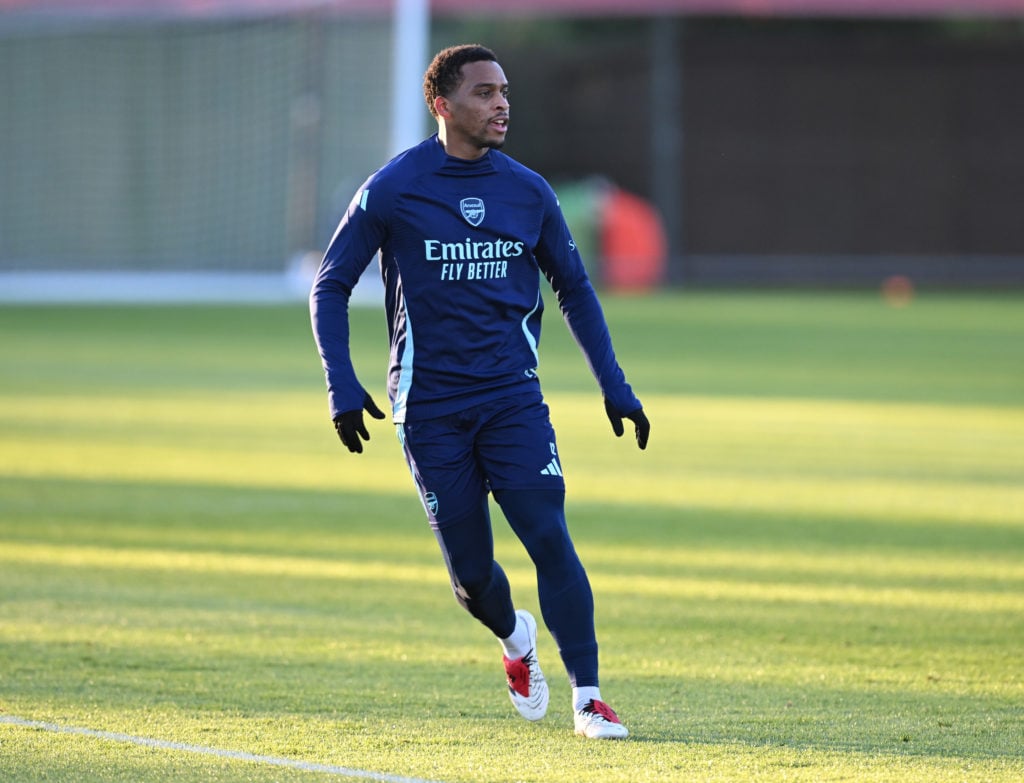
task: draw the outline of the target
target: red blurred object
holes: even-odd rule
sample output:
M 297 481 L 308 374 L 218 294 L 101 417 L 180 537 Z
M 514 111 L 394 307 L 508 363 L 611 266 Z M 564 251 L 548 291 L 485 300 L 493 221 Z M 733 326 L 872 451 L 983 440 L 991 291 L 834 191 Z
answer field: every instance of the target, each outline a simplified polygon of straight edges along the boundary
M 659 215 L 650 203 L 639 197 L 614 187 L 608 187 L 600 201 L 599 229 L 602 260 L 602 282 L 609 288 L 626 291 L 644 291 L 655 287 L 663 280 L 667 259 L 667 241 Z

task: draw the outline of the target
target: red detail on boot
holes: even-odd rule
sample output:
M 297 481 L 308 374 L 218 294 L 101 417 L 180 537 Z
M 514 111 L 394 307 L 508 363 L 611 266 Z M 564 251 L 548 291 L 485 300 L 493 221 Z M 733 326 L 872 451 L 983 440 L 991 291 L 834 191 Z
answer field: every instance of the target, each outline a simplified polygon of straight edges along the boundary
M 602 701 L 596 700 L 592 700 L 589 706 L 591 711 L 602 716 L 610 722 L 615 723 L 621 723 L 613 709 L 608 705 Z
M 526 662 L 526 656 L 512 660 L 504 656 L 503 659 L 508 685 L 508 687 L 525 697 L 529 697 L 530 683 L 530 673 L 528 665 Z

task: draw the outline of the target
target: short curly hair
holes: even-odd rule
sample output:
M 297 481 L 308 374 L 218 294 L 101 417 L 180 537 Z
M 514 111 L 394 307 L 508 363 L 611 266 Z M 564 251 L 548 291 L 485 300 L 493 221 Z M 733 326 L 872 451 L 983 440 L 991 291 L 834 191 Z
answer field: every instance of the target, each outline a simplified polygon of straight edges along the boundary
M 438 116 L 433 103 L 438 96 L 446 97 L 457 89 L 462 80 L 461 68 L 466 64 L 479 61 L 498 61 L 494 52 L 488 48 L 478 44 L 465 44 L 450 47 L 438 52 L 425 73 L 423 85 L 424 96 L 429 110 L 434 117 Z

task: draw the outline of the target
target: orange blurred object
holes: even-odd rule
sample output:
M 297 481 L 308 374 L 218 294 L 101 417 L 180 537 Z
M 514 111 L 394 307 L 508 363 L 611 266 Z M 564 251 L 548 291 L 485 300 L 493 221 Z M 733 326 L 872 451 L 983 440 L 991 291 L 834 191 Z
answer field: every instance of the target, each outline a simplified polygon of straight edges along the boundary
M 913 284 L 909 277 L 901 275 L 893 275 L 886 278 L 882 284 L 882 294 L 884 299 L 890 306 L 897 307 L 903 307 L 909 305 L 913 298 L 915 293 Z
M 609 187 L 601 198 L 599 226 L 603 259 L 602 282 L 611 289 L 634 292 L 651 290 L 663 280 L 667 261 L 667 243 L 660 217 L 654 208 L 645 200 L 615 187 Z

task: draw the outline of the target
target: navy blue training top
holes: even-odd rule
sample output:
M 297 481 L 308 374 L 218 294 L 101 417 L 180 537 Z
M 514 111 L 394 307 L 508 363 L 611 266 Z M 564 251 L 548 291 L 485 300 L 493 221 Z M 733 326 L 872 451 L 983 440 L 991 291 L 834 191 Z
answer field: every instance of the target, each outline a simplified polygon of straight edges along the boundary
M 390 346 L 388 389 L 395 423 L 440 416 L 528 388 L 539 389 L 537 367 L 543 305 L 539 281 L 542 272 L 554 290 L 560 308 L 603 393 L 623 415 L 641 408 L 615 358 L 605 318 L 551 187 L 541 176 L 495 149 L 472 161 L 449 156 L 436 135 L 396 157 L 368 178 L 356 194 L 342 218 L 320 266 L 309 298 L 313 329 L 326 374 L 331 416 L 362 408 L 366 392 L 355 376 L 349 353 L 348 303 L 353 288 L 379 249 Z

